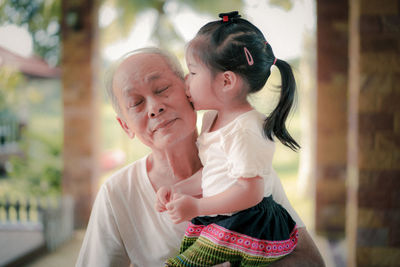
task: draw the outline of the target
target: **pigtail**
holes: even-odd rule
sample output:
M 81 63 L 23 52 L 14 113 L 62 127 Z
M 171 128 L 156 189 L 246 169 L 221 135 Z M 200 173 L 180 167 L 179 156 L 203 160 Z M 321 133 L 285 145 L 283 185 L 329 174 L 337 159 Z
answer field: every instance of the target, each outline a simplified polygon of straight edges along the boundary
M 293 139 L 286 128 L 285 123 L 287 118 L 289 114 L 295 98 L 296 84 L 292 69 L 288 63 L 282 60 L 277 59 L 275 63 L 279 70 L 281 75 L 282 84 L 280 98 L 277 106 L 266 119 L 263 126 L 265 136 L 269 138 L 267 139 L 273 140 L 273 135 L 277 138 L 286 146 L 295 151 L 300 148 L 299 144 Z
M 201 28 L 194 39 L 190 43 L 189 47 L 203 63 L 215 72 L 228 70 L 233 71 L 241 75 L 248 84 L 249 93 L 253 93 L 257 92 L 263 88 L 270 75 L 270 67 L 275 64 L 280 71 L 282 82 L 280 97 L 278 105 L 266 119 L 263 126 L 263 132 L 265 137 L 271 140 L 275 137 L 279 139 L 284 145 L 295 151 L 300 148 L 299 144 L 293 139 L 286 128 L 285 123 L 289 114 L 295 98 L 296 83 L 294 77 L 291 67 L 287 62 L 275 58 L 272 48 L 265 38 L 260 30 L 247 20 L 240 18 L 237 12 L 219 14 L 222 20 L 210 22 Z

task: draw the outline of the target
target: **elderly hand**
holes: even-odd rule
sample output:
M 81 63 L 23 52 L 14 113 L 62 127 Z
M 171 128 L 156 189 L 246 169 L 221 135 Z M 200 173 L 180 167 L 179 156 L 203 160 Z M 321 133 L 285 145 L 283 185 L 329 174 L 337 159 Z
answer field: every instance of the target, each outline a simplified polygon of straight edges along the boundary
M 168 202 L 169 202 L 174 191 L 172 186 L 162 186 L 158 189 L 157 194 L 157 199 L 155 205 L 155 209 L 159 212 L 163 212 L 167 210 L 166 206 Z
M 176 224 L 180 223 L 184 221 L 187 221 L 199 215 L 198 212 L 199 209 L 198 204 L 198 199 L 188 195 L 186 195 L 175 193 L 170 201 L 166 206 L 168 214 L 169 214 L 172 221 Z

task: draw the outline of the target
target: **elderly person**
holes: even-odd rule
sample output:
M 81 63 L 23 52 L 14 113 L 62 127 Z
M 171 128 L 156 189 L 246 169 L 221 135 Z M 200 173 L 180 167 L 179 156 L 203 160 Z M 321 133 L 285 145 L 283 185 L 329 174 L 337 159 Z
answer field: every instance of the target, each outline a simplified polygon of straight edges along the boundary
M 183 73 L 179 64 L 175 58 L 163 51 L 156 48 L 146 48 L 131 52 L 118 61 L 112 69 L 107 85 L 107 89 L 117 114 L 117 120 L 130 139 L 136 137 L 153 150 L 150 154 L 124 167 L 109 178 L 102 186 L 96 198 L 78 260 L 76 266 L 128 266 L 153 267 L 162 266 L 165 260 L 178 252 L 181 239 L 188 223 L 173 224 L 167 213 L 158 213 L 155 208 L 157 190 L 162 186 L 174 186 L 178 192 L 180 186 L 184 186 L 191 182 L 190 177 L 202 167 L 197 154 L 196 140 L 197 136 L 196 115 L 185 95 Z M 294 253 L 273 265 L 275 266 L 323 266 L 322 258 L 299 217 L 291 206 L 283 190 L 281 183 L 277 179 L 273 193 L 273 198 L 287 209 L 299 226 L 299 241 Z

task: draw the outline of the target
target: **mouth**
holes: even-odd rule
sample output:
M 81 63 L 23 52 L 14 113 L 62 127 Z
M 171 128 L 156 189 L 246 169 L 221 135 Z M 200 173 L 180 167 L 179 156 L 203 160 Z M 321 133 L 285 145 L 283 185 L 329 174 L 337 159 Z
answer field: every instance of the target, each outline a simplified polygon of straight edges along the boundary
M 153 133 L 159 130 L 167 128 L 171 126 L 177 119 L 178 118 L 174 118 L 174 119 L 164 121 L 158 124 L 154 127 L 152 131 Z

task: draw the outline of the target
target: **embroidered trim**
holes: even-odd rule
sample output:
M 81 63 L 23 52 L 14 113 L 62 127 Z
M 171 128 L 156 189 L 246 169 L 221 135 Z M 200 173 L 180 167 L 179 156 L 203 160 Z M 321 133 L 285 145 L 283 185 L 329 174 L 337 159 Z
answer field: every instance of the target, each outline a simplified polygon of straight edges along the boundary
M 296 226 L 290 235 L 289 239 L 276 241 L 262 240 L 238 233 L 229 230 L 215 224 L 211 224 L 207 226 L 200 225 L 196 225 L 189 223 L 185 234 L 185 238 L 203 237 L 209 240 L 216 245 L 242 251 L 248 254 L 256 256 L 271 257 L 284 256 L 292 252 L 295 247 L 296 247 L 298 239 L 298 231 Z

